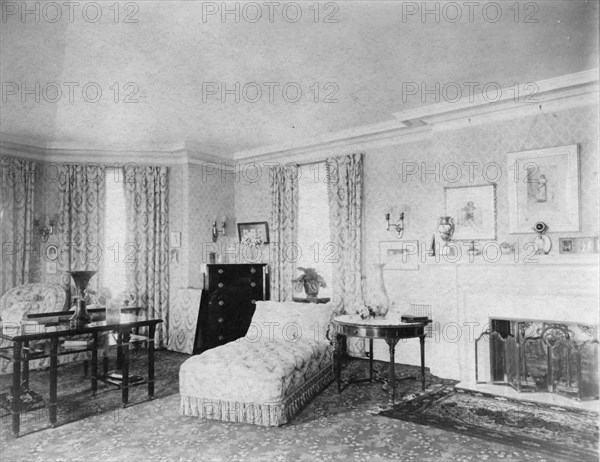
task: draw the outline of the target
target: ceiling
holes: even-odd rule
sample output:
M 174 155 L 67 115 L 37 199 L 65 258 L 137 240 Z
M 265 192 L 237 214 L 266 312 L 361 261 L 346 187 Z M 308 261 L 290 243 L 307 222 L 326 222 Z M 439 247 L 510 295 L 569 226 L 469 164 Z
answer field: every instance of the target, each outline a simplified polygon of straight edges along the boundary
M 99 22 L 85 21 L 82 10 L 76 8 L 71 23 L 65 6 L 61 20 L 49 22 L 57 13 L 48 9 L 37 24 L 31 14 L 23 24 L 18 14 L 7 16 L 1 31 L 1 77 L 5 94 L 1 114 L 1 133 L 36 142 L 70 143 L 86 149 L 118 146 L 130 149 L 167 146 L 183 142 L 205 154 L 228 157 L 243 151 L 271 145 L 290 145 L 330 133 L 394 119 L 392 113 L 435 103 L 435 94 L 421 94 L 421 84 L 430 89 L 456 83 L 467 93 L 467 82 L 477 82 L 479 91 L 487 82 L 506 88 L 598 67 L 598 1 L 500 2 L 502 16 L 494 23 L 495 9 L 474 8 L 472 22 L 465 2 L 453 2 L 461 8 L 462 18 L 454 21 L 457 12 L 441 2 L 429 2 L 430 8 L 440 7 L 439 23 L 434 16 L 407 15 L 407 8 L 422 8 L 422 2 L 332 2 L 319 4 L 319 21 L 314 20 L 314 2 L 300 2 L 301 19 L 291 23 L 297 9 L 276 7 L 271 22 L 268 8 L 262 1 L 246 7 L 239 3 L 228 3 L 230 8 L 240 7 L 240 22 L 233 16 L 208 15 L 208 8 L 221 8 L 222 2 L 137 1 L 136 23 L 123 22 L 128 12 L 121 1 L 118 23 L 114 21 L 113 2 L 103 2 Z M 224 84 L 229 91 L 240 85 L 240 100 L 236 103 L 234 94 L 209 93 Z M 94 99 L 96 87 L 102 89 L 102 97 L 95 103 L 84 101 L 81 88 L 89 83 L 87 97 Z M 23 92 L 23 82 L 31 89 L 40 83 L 40 102 Z M 403 95 L 403 89 L 416 82 L 417 95 Z M 261 6 L 263 16 L 256 22 L 249 22 L 257 15 L 255 5 Z M 332 13 L 337 22 L 324 22 L 324 16 Z M 302 99 L 293 103 L 298 88 L 302 89 Z M 519 18 L 516 22 L 514 4 L 519 6 Z M 281 89 L 287 84 L 287 102 Z M 56 87 L 61 87 L 62 96 L 56 96 Z M 88 20 L 97 12 L 87 10 Z M 69 84 L 74 91 L 70 102 Z M 115 81 L 121 90 L 116 96 Z M 128 95 L 134 102 L 123 102 Z

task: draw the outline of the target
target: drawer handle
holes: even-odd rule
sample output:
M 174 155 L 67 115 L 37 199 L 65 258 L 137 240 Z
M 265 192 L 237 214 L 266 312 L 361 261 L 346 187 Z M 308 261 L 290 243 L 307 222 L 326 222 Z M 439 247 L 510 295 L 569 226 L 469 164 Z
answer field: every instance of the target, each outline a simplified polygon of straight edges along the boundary
M 224 341 L 224 336 L 223 335 L 219 335 L 218 338 L 218 340 L 222 341 L 223 339 Z
M 250 283 L 251 287 L 255 287 L 256 286 L 256 282 L 252 282 Z
M 358 330 L 356 328 L 353 332 L 354 334 L 358 334 Z
M 218 302 L 219 306 L 223 306 L 224 305 L 224 301 L 221 300 Z
M 219 319 L 218 317 L 218 322 L 221 323 L 223 323 L 224 320 L 221 316 Z
M 256 269 L 253 267 L 251 267 L 250 272 L 254 274 L 255 272 L 256 274 Z
M 218 269 L 218 273 L 221 274 L 225 273 L 224 272 L 224 270 L 222 269 Z
M 221 283 L 218 284 L 218 287 L 221 288 L 225 285 L 221 282 Z

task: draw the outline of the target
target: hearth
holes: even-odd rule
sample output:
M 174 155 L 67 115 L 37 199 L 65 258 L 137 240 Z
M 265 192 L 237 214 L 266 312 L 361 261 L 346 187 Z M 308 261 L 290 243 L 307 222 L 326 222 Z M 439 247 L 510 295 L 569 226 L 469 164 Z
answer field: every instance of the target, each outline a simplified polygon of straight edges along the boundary
M 475 342 L 475 370 L 477 383 L 505 384 L 510 386 L 519 392 L 544 392 L 560 394 L 577 400 L 598 399 L 599 395 L 598 366 L 598 327 L 568 322 L 563 323 L 543 321 L 491 319 L 491 328 L 482 333 Z

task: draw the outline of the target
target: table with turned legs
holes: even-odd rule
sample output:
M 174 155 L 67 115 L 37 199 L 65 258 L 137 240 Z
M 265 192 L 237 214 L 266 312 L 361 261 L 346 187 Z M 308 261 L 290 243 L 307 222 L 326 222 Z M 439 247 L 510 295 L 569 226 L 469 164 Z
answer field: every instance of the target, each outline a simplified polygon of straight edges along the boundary
M 419 338 L 420 342 L 421 370 L 421 381 L 422 389 L 425 389 L 425 347 L 426 326 L 430 321 L 406 323 L 383 319 L 368 319 L 364 320 L 357 316 L 343 315 L 334 319 L 335 345 L 335 373 L 339 394 L 342 389 L 341 371 L 344 346 L 347 337 L 357 337 L 369 339 L 370 350 L 369 367 L 369 381 L 373 381 L 373 339 L 380 339 L 385 340 L 389 348 L 390 359 L 389 366 L 391 397 L 393 403 L 395 399 L 395 347 L 400 339 Z

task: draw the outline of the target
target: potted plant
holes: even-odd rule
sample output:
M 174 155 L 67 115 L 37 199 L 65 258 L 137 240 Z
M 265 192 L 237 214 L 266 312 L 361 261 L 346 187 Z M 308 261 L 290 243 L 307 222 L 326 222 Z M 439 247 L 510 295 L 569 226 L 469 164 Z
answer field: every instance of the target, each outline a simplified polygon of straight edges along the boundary
M 297 278 L 292 280 L 294 289 L 297 292 L 304 290 L 308 298 L 317 298 L 320 287 L 327 287 L 326 283 L 322 276 L 319 275 L 314 268 L 306 268 L 298 267 L 298 270 L 303 271 L 303 274 Z

